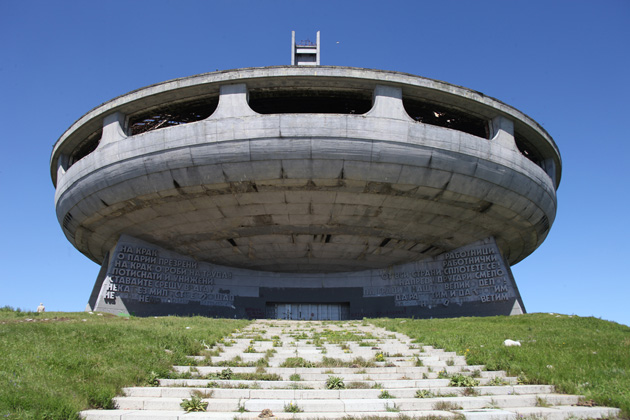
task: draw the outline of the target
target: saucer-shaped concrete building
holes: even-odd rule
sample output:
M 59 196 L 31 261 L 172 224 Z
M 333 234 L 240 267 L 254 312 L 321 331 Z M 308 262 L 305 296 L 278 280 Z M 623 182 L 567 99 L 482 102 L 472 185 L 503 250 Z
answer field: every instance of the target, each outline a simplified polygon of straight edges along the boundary
M 533 252 L 546 237 L 556 215 L 556 192 L 561 176 L 561 158 L 555 142 L 539 124 L 515 108 L 473 90 L 414 75 L 380 70 L 319 65 L 319 46 L 292 43 L 293 65 L 219 71 L 169 81 L 133 91 L 94 108 L 72 125 L 55 144 L 50 162 L 57 215 L 66 237 L 78 250 L 103 267 L 90 300 L 89 309 L 142 314 L 192 313 L 234 317 L 289 317 L 299 319 L 350 318 L 368 316 L 446 316 L 524 312 L 524 307 L 508 268 Z M 495 267 L 469 268 L 490 254 L 503 273 L 487 274 Z M 494 283 L 482 285 L 481 279 L 492 278 Z M 496 296 L 484 303 L 482 296 Z

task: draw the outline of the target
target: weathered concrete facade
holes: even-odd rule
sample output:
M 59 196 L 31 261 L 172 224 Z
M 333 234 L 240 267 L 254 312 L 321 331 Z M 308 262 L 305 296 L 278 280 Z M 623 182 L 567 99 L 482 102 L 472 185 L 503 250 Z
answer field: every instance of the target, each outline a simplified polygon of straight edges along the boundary
M 508 266 L 525 258 L 543 242 L 556 215 L 556 191 L 562 166 L 558 149 L 546 131 L 524 114 L 496 100 L 467 89 L 411 75 L 385 71 L 325 66 L 283 66 L 225 71 L 179 79 L 137 90 L 97 107 L 77 121 L 56 143 L 51 160 L 51 175 L 55 184 L 57 216 L 67 237 L 76 248 L 96 262 L 103 264 L 123 234 L 204 263 L 265 274 L 260 278 L 292 278 L 281 290 L 301 282 L 304 274 L 326 277 L 331 272 L 342 283 L 357 273 L 441 258 L 443 254 L 492 237 Z M 215 315 L 252 316 L 239 309 L 227 315 L 217 308 Z M 416 315 L 432 316 L 418 308 Z
M 492 239 L 483 240 L 422 261 L 398 265 L 384 269 L 337 273 L 283 273 L 241 269 L 200 262 L 128 236 L 123 236 L 106 259 L 88 304 L 89 310 L 147 315 L 192 314 L 233 318 L 341 319 L 371 317 L 438 317 L 471 315 L 520 314 L 524 312 L 524 307 L 510 270 Z

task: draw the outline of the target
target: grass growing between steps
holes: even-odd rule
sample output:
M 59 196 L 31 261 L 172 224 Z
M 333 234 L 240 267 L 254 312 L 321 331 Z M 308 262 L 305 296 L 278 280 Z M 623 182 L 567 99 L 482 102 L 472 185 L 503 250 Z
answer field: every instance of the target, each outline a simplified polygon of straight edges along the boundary
M 198 354 L 204 349 L 202 341 L 209 345 L 236 329 L 245 326 L 249 321 L 219 320 L 199 317 L 129 318 L 83 313 L 44 313 L 20 312 L 7 308 L 0 308 L 0 419 L 15 420 L 20 419 L 78 419 L 78 411 L 90 408 L 111 408 L 113 399 L 124 386 L 147 385 L 155 372 L 160 377 L 165 377 L 173 365 L 186 365 L 190 361 L 184 356 Z
M 597 404 L 622 408 L 624 417 L 630 418 L 630 327 L 590 317 L 586 318 L 552 314 L 529 314 L 520 316 L 421 320 L 402 319 L 375 319 L 368 322 L 388 329 L 406 334 L 421 343 L 465 355 L 469 365 L 484 364 L 488 370 L 506 370 L 510 376 L 520 376 L 520 382 L 534 384 L 553 384 L 559 392 L 584 395 L 587 400 L 594 400 Z M 506 347 L 502 344 L 505 339 L 519 340 L 522 347 Z

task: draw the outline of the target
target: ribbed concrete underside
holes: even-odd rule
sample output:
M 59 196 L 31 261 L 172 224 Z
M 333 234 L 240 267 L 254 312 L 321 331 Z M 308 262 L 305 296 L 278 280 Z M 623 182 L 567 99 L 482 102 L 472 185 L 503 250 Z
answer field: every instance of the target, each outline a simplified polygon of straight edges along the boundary
M 224 184 L 222 189 L 192 193 L 174 190 L 165 193 L 173 195 L 145 200 L 137 199 L 114 206 L 94 223 L 87 223 L 77 236 L 82 239 L 92 231 L 109 233 L 108 243 L 123 232 L 200 260 L 228 266 L 283 272 L 324 272 L 361 270 L 385 267 L 426 258 L 466 245 L 489 236 L 496 236 L 500 247 L 510 256 L 524 253 L 523 244 L 533 248 L 537 243 L 536 226 L 513 211 L 470 196 L 448 192 L 436 188 L 336 180 L 263 180 L 259 182 L 236 185 L 251 192 L 230 192 L 234 185 Z M 522 238 L 521 228 L 529 228 L 529 237 Z
M 555 194 L 552 187 L 531 178 L 532 174 L 515 170 L 493 160 L 420 145 L 337 139 L 278 139 L 229 142 L 229 157 L 227 145 L 213 143 L 161 151 L 111 163 L 91 172 L 59 198 L 57 207 L 61 221 L 71 215 L 69 226 L 77 225 L 72 242 L 98 263 L 123 233 L 205 261 L 228 266 L 284 272 L 327 272 L 377 268 L 423 259 L 493 235 L 507 259 L 513 264 L 531 253 L 544 239 L 555 215 Z M 93 155 L 76 164 L 89 163 Z M 221 157 L 229 162 L 215 163 Z

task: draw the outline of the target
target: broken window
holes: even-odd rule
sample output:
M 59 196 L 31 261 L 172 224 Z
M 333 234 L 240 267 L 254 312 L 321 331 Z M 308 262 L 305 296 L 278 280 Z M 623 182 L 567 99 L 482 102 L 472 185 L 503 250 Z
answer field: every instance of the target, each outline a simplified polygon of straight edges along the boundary
M 68 168 L 94 151 L 98 147 L 100 140 L 102 136 L 102 129 L 94 133 L 89 136 L 75 148 L 69 157 L 68 164 Z
M 489 139 L 489 129 L 487 120 L 458 110 L 451 109 L 438 105 L 427 102 L 414 99 L 403 98 L 403 104 L 409 116 L 416 121 L 423 123 L 452 129 L 464 132 L 479 137 Z
M 135 135 L 162 128 L 194 122 L 202 120 L 210 116 L 216 110 L 218 103 L 218 96 L 200 101 L 199 100 L 156 108 L 142 113 L 130 116 L 128 126 L 130 135 Z

